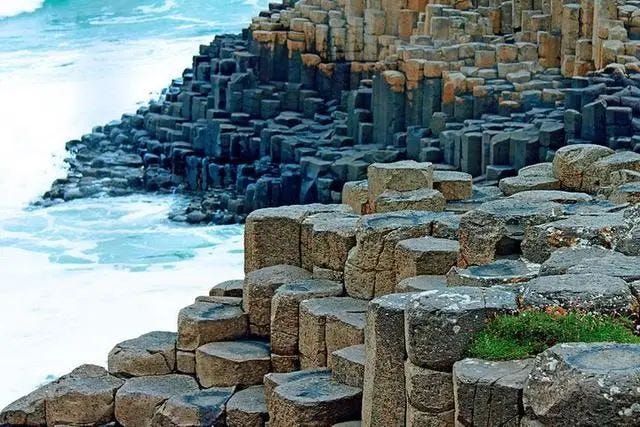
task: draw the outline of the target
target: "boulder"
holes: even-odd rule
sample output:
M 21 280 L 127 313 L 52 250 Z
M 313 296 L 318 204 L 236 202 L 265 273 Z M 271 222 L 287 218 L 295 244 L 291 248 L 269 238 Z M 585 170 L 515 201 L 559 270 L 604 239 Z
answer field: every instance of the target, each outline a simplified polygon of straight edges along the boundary
M 276 290 L 280 287 L 286 284 L 303 280 L 310 279 L 312 275 L 310 272 L 299 267 L 288 265 L 277 265 L 253 271 L 246 275 L 243 297 L 243 307 L 248 316 L 249 322 L 249 326 L 251 334 L 261 337 L 268 337 L 270 333 L 271 303 L 272 298 Z
M 396 279 L 398 283 L 407 278 L 422 275 L 444 275 L 456 264 L 459 254 L 459 244 L 456 240 L 441 239 L 430 237 L 423 237 L 400 241 L 396 246 L 395 255 L 395 263 Z
M 465 426 L 497 426 L 518 425 L 523 415 L 522 406 L 522 390 L 534 363 L 531 359 L 523 360 L 493 362 L 478 359 L 465 359 L 454 364 L 453 371 L 456 423 Z
M 124 426 L 141 427 L 147 427 L 152 425 L 152 420 L 157 409 L 171 397 L 200 391 L 198 385 L 193 377 L 185 375 L 172 374 L 170 375 L 139 377 L 128 379 L 115 395 L 115 417 L 118 423 Z
M 176 395 L 168 399 L 163 405 L 159 407 L 152 420 L 152 426 L 223 426 L 225 421 L 225 406 L 233 394 L 234 387 L 226 388 L 213 388 Z
M 409 361 L 417 366 L 438 371 L 450 371 L 454 363 L 462 359 L 469 345 L 477 333 L 483 329 L 487 321 L 495 315 L 513 312 L 517 310 L 516 298 L 515 294 L 497 287 L 486 289 L 471 287 L 459 287 L 443 290 L 427 291 L 413 295 L 405 311 L 405 324 L 406 346 Z
M 264 386 L 258 385 L 236 392 L 227 404 L 226 408 L 227 412 L 226 427 L 261 427 L 265 426 L 268 419 L 268 415 L 266 403 Z
M 109 354 L 108 359 L 108 370 L 113 374 L 126 377 L 137 376 L 164 375 L 174 372 L 176 368 L 176 340 L 177 334 L 172 332 L 167 332 L 157 331 L 145 334 L 137 338 L 125 341 L 116 345 Z
M 628 344 L 595 344 L 571 343 L 557 345 L 537 356 L 532 371 L 526 383 L 523 393 L 523 401 L 526 414 L 531 419 L 543 425 L 570 425 L 581 426 L 596 425 L 635 426 L 640 424 L 640 345 Z
M 200 384 L 205 388 L 214 387 L 229 387 L 233 386 L 244 387 L 262 384 L 262 377 L 269 372 L 271 367 L 270 349 L 268 343 L 260 341 L 246 340 L 244 341 L 216 342 L 207 344 L 198 348 L 196 352 L 196 375 Z
M 215 341 L 230 340 L 242 337 L 248 333 L 247 317 L 240 306 L 216 303 L 198 302 L 180 310 L 178 317 L 178 328 L 177 349 L 185 351 L 193 351 L 198 347 L 207 343 Z

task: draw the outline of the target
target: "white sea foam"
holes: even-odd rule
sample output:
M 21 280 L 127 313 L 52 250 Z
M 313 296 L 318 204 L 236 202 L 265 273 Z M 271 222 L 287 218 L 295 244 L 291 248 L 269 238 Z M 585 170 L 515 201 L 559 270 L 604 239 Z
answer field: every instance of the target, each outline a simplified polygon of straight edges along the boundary
M 146 14 L 159 13 L 164 13 L 169 11 L 175 8 L 177 4 L 175 0 L 166 0 L 159 4 L 155 3 L 151 5 L 145 5 L 136 7 L 135 10 L 142 13 Z
M 30 13 L 35 11 L 43 6 L 45 0 L 2 0 L 0 3 L 0 19 L 10 17 L 16 16 L 23 13 Z

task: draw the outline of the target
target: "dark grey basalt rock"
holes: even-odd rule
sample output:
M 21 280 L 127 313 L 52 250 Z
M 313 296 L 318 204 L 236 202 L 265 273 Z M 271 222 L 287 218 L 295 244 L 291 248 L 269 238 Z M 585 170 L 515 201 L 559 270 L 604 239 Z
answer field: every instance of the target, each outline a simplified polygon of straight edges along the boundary
M 152 419 L 151 425 L 160 427 L 181 425 L 196 426 L 205 426 L 220 427 L 225 426 L 225 406 L 233 394 L 235 388 L 231 387 L 229 388 L 212 388 L 174 396 L 167 400 L 163 405 L 159 407 Z
M 167 332 L 158 331 L 145 334 L 135 339 L 125 341 L 116 345 L 111 351 L 108 358 L 108 370 L 113 374 L 126 377 L 133 376 L 158 375 L 168 374 L 174 372 L 176 368 L 176 340 L 177 334 L 172 332 Z
M 523 396 L 524 405 L 527 416 L 537 422 L 547 425 L 574 425 L 578 426 L 601 425 L 634 426 L 640 424 L 640 346 L 631 344 L 594 344 L 572 343 L 557 345 L 536 357 L 533 369 L 524 389 Z
M 487 287 L 499 285 L 515 285 L 529 281 L 538 275 L 538 268 L 534 265 L 528 264 L 520 260 L 510 260 L 507 259 L 495 261 L 486 265 L 468 267 L 464 269 L 457 267 L 453 267 L 446 276 L 448 286 L 470 286 Z

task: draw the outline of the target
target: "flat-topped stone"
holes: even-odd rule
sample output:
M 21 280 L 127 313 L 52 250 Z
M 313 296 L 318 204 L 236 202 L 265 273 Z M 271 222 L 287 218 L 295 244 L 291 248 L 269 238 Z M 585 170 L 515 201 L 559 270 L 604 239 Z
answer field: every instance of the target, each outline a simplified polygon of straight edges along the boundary
M 527 174 L 523 175 L 519 174 L 518 176 L 504 178 L 499 181 L 499 189 L 507 196 L 517 195 L 522 192 L 526 192 L 534 190 L 557 190 L 561 188 L 561 184 L 559 180 L 555 178 L 552 174 L 542 174 L 538 175 L 534 174 Z
M 426 237 L 403 240 L 397 244 L 395 254 L 395 261 L 396 279 L 398 283 L 407 278 L 423 275 L 444 275 L 456 264 L 459 254 L 460 247 L 458 242 L 454 240 L 434 238 L 435 237 Z
M 522 303 L 526 306 L 541 308 L 557 306 L 567 309 L 572 309 L 609 314 L 630 314 L 638 303 L 627 283 L 622 279 L 602 274 L 568 274 L 557 276 L 545 276 L 533 279 L 524 285 L 522 296 Z
M 540 263 L 544 262 L 553 251 L 561 247 L 576 246 L 599 246 L 609 248 L 613 247 L 626 234 L 630 227 L 629 223 L 624 218 L 622 213 L 605 213 L 597 215 L 575 215 L 568 218 L 526 228 L 525 238 L 522 244 L 522 250 L 525 257 L 533 262 Z
M 528 264 L 520 260 L 513 260 L 505 259 L 495 261 L 489 264 L 478 266 L 472 266 L 465 269 L 457 267 L 453 267 L 447 275 L 447 284 L 450 286 L 470 286 L 487 287 L 499 285 L 513 285 L 527 282 L 538 275 L 538 269 L 535 265 Z
M 487 320 L 498 314 L 509 313 L 517 310 L 516 297 L 514 293 L 497 287 L 485 289 L 473 287 L 457 287 L 444 290 L 427 291 L 413 295 L 405 312 L 405 327 L 407 355 L 409 359 L 414 365 L 439 371 L 449 371 L 455 362 L 462 359 L 469 345 L 477 333 L 483 329 Z
M 520 192 L 509 197 L 511 199 L 532 202 L 554 202 L 566 205 L 591 202 L 595 198 L 585 193 L 554 190 L 531 190 Z
M 300 315 L 299 346 L 302 368 L 322 367 L 327 366 L 328 358 L 331 353 L 342 348 L 364 343 L 365 314 L 367 310 L 367 301 L 346 297 L 328 297 L 330 298 L 312 299 L 304 301 L 300 304 Z
M 561 183 L 562 188 L 570 190 L 587 191 L 589 187 L 586 182 L 585 175 L 591 166 L 597 161 L 614 153 L 612 149 L 603 146 L 590 144 L 578 144 L 563 147 L 556 151 L 553 162 L 553 169 L 554 175 Z
M 485 203 L 474 210 L 463 215 L 460 224 L 459 238 L 461 250 L 459 266 L 486 264 L 491 262 L 498 256 L 516 254 L 520 252 L 520 246 L 524 237 L 525 227 L 550 222 L 558 218 L 562 211 L 562 205 L 554 202 L 543 202 L 525 201 L 514 199 L 503 199 Z
M 632 182 L 617 186 L 612 192 L 608 199 L 614 203 L 621 204 L 629 203 L 634 204 L 640 204 L 640 182 Z
M 128 379 L 115 395 L 115 417 L 119 424 L 126 426 L 140 427 L 150 426 L 154 415 L 158 408 L 171 397 L 199 391 L 199 386 L 192 376 L 173 374 L 170 375 L 138 377 Z
M 263 376 L 269 372 L 271 367 L 270 347 L 268 343 L 260 341 L 246 340 L 244 341 L 215 342 L 199 347 L 196 351 L 196 375 L 200 384 L 204 387 L 225 387 L 236 386 L 243 387 L 262 384 Z
M 402 192 L 423 189 L 433 189 L 433 175 L 434 169 L 432 163 L 420 163 L 410 160 L 391 163 L 377 163 L 371 164 L 368 168 L 368 182 L 369 200 L 374 201 L 386 190 L 390 190 Z
M 261 337 L 268 337 L 270 333 L 271 307 L 271 300 L 276 290 L 280 287 L 288 283 L 309 279 L 312 277 L 312 273 L 300 267 L 289 265 L 276 265 L 253 271 L 247 274 L 245 281 L 243 300 L 243 307 L 249 318 L 249 326 L 251 334 Z
M 109 354 L 108 359 L 108 368 L 110 373 L 122 376 L 137 376 L 160 375 L 168 374 L 174 372 L 176 368 L 176 340 L 177 334 L 172 332 L 155 331 L 143 335 L 137 338 L 125 341 L 116 345 Z
M 242 298 L 243 293 L 244 280 L 231 280 L 222 282 L 212 287 L 209 293 L 210 296 L 225 297 L 235 297 Z
M 473 184 L 472 175 L 463 172 L 435 170 L 433 176 L 433 188 L 443 194 L 446 201 L 450 201 L 465 200 L 471 198 L 473 191 Z
M 314 377 L 320 377 L 331 378 L 332 374 L 330 370 L 326 368 L 314 368 L 286 373 L 270 373 L 264 376 L 264 393 L 267 405 L 269 408 L 271 404 L 271 398 L 276 387 L 281 385 L 287 383 Z
M 614 277 L 618 277 L 628 282 L 632 282 L 640 279 L 640 257 L 633 256 L 629 256 L 613 251 L 600 248 L 582 248 L 578 249 L 562 249 L 553 253 L 551 257 L 544 263 L 542 264 L 540 274 L 544 276 L 563 274 L 603 274 Z
M 365 359 L 365 349 L 364 344 L 342 348 L 333 352 L 330 357 L 328 365 L 332 372 L 333 378 L 338 382 L 355 387 L 362 388 L 363 386 Z
M 518 425 L 523 415 L 521 399 L 523 388 L 534 363 L 532 359 L 522 360 L 493 362 L 479 359 L 465 359 L 454 364 L 453 369 L 453 376 L 455 397 L 456 422 L 466 426 L 477 425 L 494 426 L 492 425 Z
M 263 427 L 266 423 L 268 419 L 268 413 L 266 403 L 264 386 L 258 385 L 241 390 L 234 394 L 228 402 L 226 408 L 227 413 L 226 424 L 227 427 Z
M 298 355 L 299 318 L 299 305 L 304 300 L 316 298 L 337 297 L 343 295 L 343 285 L 337 282 L 319 279 L 307 279 L 286 284 L 277 289 L 271 303 L 271 350 L 275 353 L 281 355 Z
M 387 190 L 382 193 L 375 199 L 374 204 L 376 213 L 383 213 L 407 210 L 440 212 L 444 211 L 445 207 L 446 201 L 443 195 L 440 191 L 432 189 L 425 188 L 416 190 L 403 192 L 391 190 Z
M 104 424 L 114 421 L 114 404 L 113 395 L 125 384 L 123 380 L 108 373 L 104 368 L 92 365 L 83 365 L 51 384 L 46 393 L 45 407 L 47 425 L 93 425 Z
M 309 204 L 296 206 L 286 206 L 275 208 L 260 209 L 253 212 L 247 217 L 244 236 L 245 242 L 245 272 L 249 272 L 266 267 L 283 264 L 302 266 L 302 257 L 300 243 L 301 225 L 305 218 L 318 213 L 327 212 L 352 212 L 351 208 L 345 205 L 331 205 Z
M 215 341 L 230 340 L 242 337 L 248 332 L 247 317 L 240 306 L 234 305 L 202 302 L 198 302 L 180 310 L 178 317 L 178 328 L 177 349 L 191 351 L 204 344 Z
M 191 392 L 174 396 L 168 399 L 163 405 L 159 407 L 152 419 L 152 425 L 157 426 L 173 426 L 177 425 L 200 426 L 211 426 L 222 425 L 225 420 L 225 407 L 234 392 L 234 387 L 226 388 L 213 388 Z
M 444 275 L 420 275 L 422 276 L 410 277 L 399 282 L 396 288 L 396 292 L 402 293 L 407 292 L 419 292 L 442 289 L 447 287 L 446 276 Z
M 293 425 L 331 425 L 335 423 L 357 419 L 360 415 L 361 405 L 361 389 L 339 383 L 330 378 L 317 376 L 286 383 L 274 388 L 269 422 L 271 427 L 287 427 Z
M 640 345 L 626 344 L 595 344 L 571 343 L 557 345 L 536 357 L 532 372 L 526 383 L 523 394 L 524 409 L 529 418 L 546 425 L 604 425 L 631 426 L 640 424 L 640 411 L 637 406 L 640 393 Z

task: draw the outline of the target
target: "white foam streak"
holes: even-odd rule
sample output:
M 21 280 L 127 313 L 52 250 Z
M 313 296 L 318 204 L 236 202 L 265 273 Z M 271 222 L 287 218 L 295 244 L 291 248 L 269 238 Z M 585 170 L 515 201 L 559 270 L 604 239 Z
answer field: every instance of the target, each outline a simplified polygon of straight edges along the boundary
M 0 18 L 6 18 L 15 16 L 19 15 L 23 13 L 31 13 L 42 7 L 44 3 L 44 0 L 2 0 L 0 3 Z

